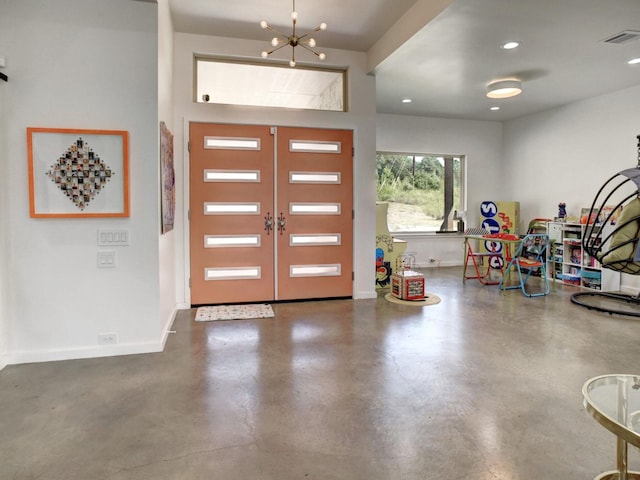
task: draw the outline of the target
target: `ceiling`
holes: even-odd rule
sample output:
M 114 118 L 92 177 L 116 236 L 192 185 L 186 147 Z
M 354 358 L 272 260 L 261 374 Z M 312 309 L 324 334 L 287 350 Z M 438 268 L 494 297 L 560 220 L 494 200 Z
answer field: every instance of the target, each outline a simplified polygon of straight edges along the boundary
M 640 55 L 640 37 L 625 44 L 612 44 L 602 41 L 620 32 L 630 30 L 640 32 L 640 0 L 307 0 L 297 0 L 298 31 L 305 32 L 325 21 L 330 28 L 316 35 L 319 49 L 328 48 L 366 52 L 375 59 L 372 70 L 376 77 L 377 112 L 465 119 L 503 121 L 556 107 L 589 97 L 640 85 L 640 64 L 628 65 L 627 61 Z M 259 27 L 259 21 L 265 20 L 284 33 L 290 33 L 292 1 L 288 0 L 169 0 L 175 30 L 179 32 L 263 40 L 267 50 L 271 36 Z M 516 78 L 522 81 L 523 94 L 509 99 L 491 100 L 485 97 L 486 84 L 500 78 Z M 449 6 L 426 25 L 419 24 L 418 8 L 429 3 Z M 395 29 L 410 37 L 407 41 L 394 43 L 386 33 Z M 503 50 L 500 45 L 512 39 L 521 43 L 515 50 Z M 315 60 L 311 54 L 304 52 L 296 55 L 299 62 Z M 392 50 L 389 55 L 380 55 L 378 50 L 386 47 Z M 402 103 L 403 97 L 412 99 L 412 103 Z M 491 111 L 490 106 L 498 106 L 501 110 Z M 332 64 L 329 54 L 325 63 Z

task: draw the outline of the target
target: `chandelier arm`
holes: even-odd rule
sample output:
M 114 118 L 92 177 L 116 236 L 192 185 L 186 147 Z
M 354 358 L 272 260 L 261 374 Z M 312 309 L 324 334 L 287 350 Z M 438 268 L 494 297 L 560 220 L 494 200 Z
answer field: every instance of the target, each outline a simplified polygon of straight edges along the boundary
M 314 54 L 319 57 L 320 56 L 320 52 L 317 52 L 307 45 L 303 43 L 298 43 L 298 45 L 304 48 L 310 52 Z
M 266 28 L 271 31 L 280 36 L 285 40 L 286 40 L 287 42 L 289 37 L 276 29 L 268 25 Z
M 318 32 L 322 30 L 322 28 L 321 26 L 317 26 L 317 27 L 303 35 L 299 37 L 301 39 L 308 36 L 313 33 L 316 32 Z
M 284 43 L 282 44 L 268 52 L 267 51 L 267 55 L 270 55 L 275 52 L 283 48 L 288 45 L 288 43 Z

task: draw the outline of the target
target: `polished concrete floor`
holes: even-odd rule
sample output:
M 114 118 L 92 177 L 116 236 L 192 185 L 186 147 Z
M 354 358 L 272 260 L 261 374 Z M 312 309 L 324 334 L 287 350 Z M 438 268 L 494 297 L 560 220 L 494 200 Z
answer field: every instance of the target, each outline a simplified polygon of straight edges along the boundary
M 451 479 L 480 480 L 586 480 L 615 467 L 615 437 L 592 419 L 582 405 L 581 387 L 587 379 L 604 373 L 640 373 L 640 320 L 590 311 L 569 302 L 573 287 L 560 287 L 548 297 L 526 299 L 519 291 L 506 292 L 471 281 L 462 284 L 460 268 L 427 269 L 427 290 L 440 296 L 443 302 L 429 307 L 402 306 L 379 299 L 274 304 L 275 319 L 194 323 L 195 309 L 179 312 L 164 353 L 10 366 L 0 372 L 0 479 L 96 480 L 152 479 L 291 480 L 428 480 Z M 638 468 L 640 456 L 632 450 L 630 466 Z

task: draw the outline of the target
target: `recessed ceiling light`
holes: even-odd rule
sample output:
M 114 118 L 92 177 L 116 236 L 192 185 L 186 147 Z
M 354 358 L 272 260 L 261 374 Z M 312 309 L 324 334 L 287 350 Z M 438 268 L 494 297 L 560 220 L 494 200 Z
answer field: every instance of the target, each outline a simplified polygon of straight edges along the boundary
M 630 65 L 639 64 L 640 62 L 640 58 L 636 58 L 629 60 L 627 63 Z
M 500 110 L 500 107 L 496 106 L 493 106 L 491 107 L 490 108 L 491 111 L 496 111 Z
M 409 98 L 403 98 L 402 101 L 402 103 L 410 103 L 413 101 Z
M 508 50 L 517 48 L 520 45 L 519 42 L 514 41 L 510 41 L 502 45 L 502 48 Z

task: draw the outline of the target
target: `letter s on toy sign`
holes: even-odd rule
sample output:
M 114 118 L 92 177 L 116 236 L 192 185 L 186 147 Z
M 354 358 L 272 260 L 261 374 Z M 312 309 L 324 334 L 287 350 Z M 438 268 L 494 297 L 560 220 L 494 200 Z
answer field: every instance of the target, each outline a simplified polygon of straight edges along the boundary
M 498 208 L 495 202 L 491 201 L 485 201 L 481 203 L 480 208 L 481 215 L 486 218 L 490 218 L 495 216 L 498 212 Z

